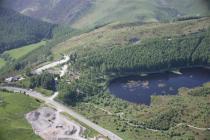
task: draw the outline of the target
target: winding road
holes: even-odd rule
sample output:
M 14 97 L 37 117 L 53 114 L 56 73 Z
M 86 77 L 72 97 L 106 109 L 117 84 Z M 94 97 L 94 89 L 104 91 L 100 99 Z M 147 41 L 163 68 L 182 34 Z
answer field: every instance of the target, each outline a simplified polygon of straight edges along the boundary
M 98 125 L 85 118 L 85 117 L 79 114 L 70 108 L 67 107 L 60 103 L 53 100 L 53 98 L 49 98 L 44 96 L 40 93 L 38 92 L 25 89 L 21 88 L 5 86 L 1 87 L 0 88 L 1 89 L 2 89 L 17 93 L 23 93 L 27 95 L 37 99 L 43 101 L 49 106 L 54 108 L 59 111 L 68 113 L 70 115 L 78 120 L 83 123 L 97 131 L 104 136 L 109 138 L 111 140 L 124 140 L 118 136 L 110 131 L 105 129 Z
M 32 72 L 32 73 L 36 74 L 40 74 L 44 71 L 46 70 L 54 67 L 65 63 L 69 61 L 70 59 L 70 57 L 66 55 L 65 54 L 64 59 L 50 63 L 51 64 L 44 65 L 44 66 L 37 69 Z M 66 67 L 65 69 L 67 69 Z

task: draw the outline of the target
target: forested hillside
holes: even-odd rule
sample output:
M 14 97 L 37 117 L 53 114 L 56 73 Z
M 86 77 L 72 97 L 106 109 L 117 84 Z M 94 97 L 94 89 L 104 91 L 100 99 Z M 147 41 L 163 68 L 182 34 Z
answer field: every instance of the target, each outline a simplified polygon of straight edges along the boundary
M 58 53 L 72 53 L 71 57 L 72 63 L 70 71 L 80 71 L 80 79 L 71 83 L 71 89 L 63 95 L 62 99 L 69 103 L 71 103 L 69 96 L 77 94 L 77 89 L 80 89 L 82 96 L 88 96 L 100 93 L 106 88 L 106 83 L 110 80 L 106 78 L 113 74 L 116 75 L 122 75 L 130 73 L 134 74 L 148 72 L 166 71 L 183 67 L 204 66 L 210 65 L 210 53 L 209 49 L 210 39 L 210 31 L 209 18 L 202 18 L 204 19 L 199 19 L 183 21 L 177 21 L 173 23 L 164 23 L 158 24 L 154 23 L 144 24 L 133 23 L 133 24 L 108 25 L 96 30 L 70 39 L 60 44 L 52 50 L 55 56 Z M 66 89 L 61 86 L 61 89 Z
M 178 21 L 171 23 L 155 23 L 143 24 L 139 23 L 121 24 L 111 24 L 82 35 L 72 38 L 60 44 L 52 50 L 55 56 L 58 53 L 70 53 L 71 60 L 69 70 L 65 80 L 61 80 L 58 85 L 59 94 L 58 99 L 72 106 L 79 112 L 98 124 L 122 136 L 122 138 L 131 140 L 144 139 L 164 139 L 168 140 L 183 139 L 193 139 L 197 140 L 209 138 L 209 131 L 199 131 L 186 125 L 187 124 L 202 128 L 209 127 L 209 87 L 201 87 L 194 90 L 190 89 L 180 91 L 180 95 L 174 96 L 152 96 L 152 103 L 149 107 L 144 105 L 134 104 L 120 100 L 110 94 L 108 87 L 113 78 L 135 74 L 173 70 L 182 67 L 210 66 L 210 26 L 209 18 Z M 131 93 L 136 86 L 140 86 L 138 82 L 132 85 L 132 81 L 128 81 L 127 86 L 131 86 Z M 79 74 L 79 78 L 75 80 L 73 77 Z M 69 83 L 66 83 L 67 79 Z M 141 95 L 143 92 L 139 92 Z
M 53 23 L 67 23 L 67 24 L 71 23 L 79 18 L 85 14 L 90 8 L 92 6 L 91 1 L 92 0 L 29 0 L 2 0 L 2 4 L 3 6 L 8 7 L 17 11 L 21 13 L 22 14 L 36 18 L 40 20 L 41 20 Z
M 55 25 L 40 21 L 34 19 L 29 17 L 24 16 L 12 10 L 3 8 L 0 8 L 0 37 L 1 35 L 0 42 L 0 53 L 4 52 L 3 51 L 15 48 L 29 44 L 36 43 L 34 42 L 39 42 L 40 40 L 49 38 L 52 36 L 51 33 L 52 30 Z
M 79 28 L 89 25 L 87 26 L 93 26 L 102 25 L 108 23 L 117 22 L 121 22 L 125 23 L 129 21 L 130 22 L 136 22 L 134 21 L 143 22 L 149 22 L 153 21 L 158 22 L 169 21 L 176 18 L 184 16 L 202 16 L 209 15 L 209 8 L 208 10 L 209 1 L 205 0 L 148 0 L 131 0 L 133 1 L 127 0 L 107 0 L 102 2 L 97 0 L 93 2 L 94 5 L 91 11 L 83 17 L 82 17 L 72 25 Z
M 85 54 L 82 58 L 80 63 L 85 62 L 90 66 L 97 68 L 97 66 L 100 70 L 108 72 L 144 72 L 164 70 L 180 67 L 184 67 L 198 65 L 210 65 L 210 54 L 209 50 L 210 38 L 210 28 L 208 31 L 196 33 L 197 34 L 192 34 L 185 36 L 181 36 L 169 38 L 160 38 L 150 39 L 144 42 L 140 45 L 129 46 L 121 47 L 116 47 L 112 49 L 102 49 L 88 50 L 84 50 Z
M 210 82 L 194 89 L 181 88 L 184 84 L 179 85 L 179 80 L 187 83 L 193 87 L 209 80 L 207 75 L 201 75 L 201 81 L 191 73 L 187 74 L 186 80 L 181 78 L 186 75 L 181 68 L 202 67 L 210 67 L 210 16 L 210 0 L 204 0 L 1 0 L 0 5 L 0 19 L 0 80 L 3 84 L 6 78 L 17 75 L 24 78 L 18 81 L 13 81 L 10 85 L 38 91 L 46 96 L 50 96 L 55 92 L 51 99 L 67 105 L 94 123 L 99 125 L 127 140 L 153 140 L 157 139 L 166 140 L 205 140 L 209 139 L 210 113 Z M 136 74 L 141 79 L 127 79 L 119 90 L 120 95 L 126 92 L 125 88 L 129 88 L 128 96 L 135 98 L 134 94 L 145 94 L 154 87 L 154 94 L 139 98 L 149 100 L 149 104 L 140 104 L 132 103 L 118 99 L 110 87 L 117 78 Z M 36 69 L 42 67 L 46 68 L 51 66 L 40 75 L 36 75 Z M 0 96 L 0 113 L 1 111 L 1 103 L 7 103 L 7 96 Z M 20 102 L 24 107 L 28 108 L 27 102 Z M 65 56 L 69 57 L 68 61 L 62 62 Z M 134 91 L 139 87 L 144 90 Z M 169 81 L 172 77 L 176 82 Z M 3 128 L 2 133 L 8 134 Z M 75 121 L 81 121 L 79 117 Z M 3 139 L 9 135 L 3 135 Z M 13 117 L 11 121 L 17 118 Z
M 85 49 L 89 51 L 96 49 L 103 50 L 102 48 L 106 48 L 107 50 L 116 49 L 119 47 L 132 46 L 137 46 L 143 43 L 147 40 L 147 42 L 153 42 L 155 38 L 156 40 L 164 37 L 166 42 L 171 43 L 175 41 L 174 39 L 185 37 L 188 35 L 193 36 L 196 38 L 195 33 L 206 31 L 210 25 L 210 18 L 200 18 L 202 19 L 187 20 L 183 21 L 179 21 L 168 23 L 145 23 L 147 24 L 136 22 L 132 23 L 120 24 L 110 24 L 90 32 L 72 38 L 56 46 L 53 50 L 54 55 L 69 52 L 74 50 L 79 51 Z M 133 47 L 128 47 L 131 48 Z
M 104 92 L 103 90 L 107 88 L 106 85 L 110 80 L 106 78 L 113 74 L 120 75 L 132 73 L 133 74 L 148 72 L 168 71 L 169 70 L 185 67 L 202 66 L 206 66 L 210 65 L 210 53 L 209 49 L 210 39 L 210 29 L 202 31 L 195 33 L 186 35 L 182 35 L 169 38 L 167 37 L 155 38 L 146 40 L 138 45 L 131 45 L 120 47 L 114 47 L 110 48 L 104 47 L 94 48 L 84 48 L 77 51 L 71 55 L 72 64 L 70 71 L 80 71 L 80 79 L 72 82 L 70 86 L 70 90 L 66 91 L 65 88 L 66 87 L 64 83 L 61 83 L 60 90 L 64 90 L 63 93 L 65 93 L 61 99 L 70 104 L 75 103 L 78 99 L 81 100 L 81 96 L 83 97 L 96 95 L 99 93 Z M 72 101 L 72 96 L 78 96 L 78 98 Z M 81 94 L 77 94 L 78 88 Z

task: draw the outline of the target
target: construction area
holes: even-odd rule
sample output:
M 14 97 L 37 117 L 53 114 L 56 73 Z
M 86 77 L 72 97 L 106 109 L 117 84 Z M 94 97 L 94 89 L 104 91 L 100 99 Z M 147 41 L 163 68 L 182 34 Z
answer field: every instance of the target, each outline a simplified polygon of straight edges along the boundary
M 35 133 L 45 140 L 88 140 L 82 136 L 82 135 L 86 129 L 76 122 L 70 120 L 63 115 L 58 111 L 54 109 L 47 107 L 44 107 L 40 108 L 27 114 L 26 113 L 26 118 L 28 121 L 32 126 Z M 95 139 L 97 140 L 98 138 L 91 139 L 93 140 Z

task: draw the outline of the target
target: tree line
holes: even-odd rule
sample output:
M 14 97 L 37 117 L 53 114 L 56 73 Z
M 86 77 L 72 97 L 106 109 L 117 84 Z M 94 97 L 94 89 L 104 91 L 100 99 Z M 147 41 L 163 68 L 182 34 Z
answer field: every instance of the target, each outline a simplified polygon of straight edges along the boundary
M 44 74 L 34 76 L 30 78 L 30 88 L 41 87 L 48 90 L 55 90 L 56 86 L 55 78 L 53 74 L 47 73 L 42 73 Z

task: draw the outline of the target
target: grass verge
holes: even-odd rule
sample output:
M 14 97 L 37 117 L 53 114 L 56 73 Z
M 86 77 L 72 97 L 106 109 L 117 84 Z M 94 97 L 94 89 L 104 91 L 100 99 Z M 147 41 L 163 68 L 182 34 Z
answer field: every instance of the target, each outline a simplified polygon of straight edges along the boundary
M 48 97 L 53 95 L 53 91 L 41 88 L 40 86 L 39 88 L 35 88 L 35 91 L 37 91 L 44 95 Z
M 5 66 L 6 62 L 2 59 L 0 57 L 0 69 Z

